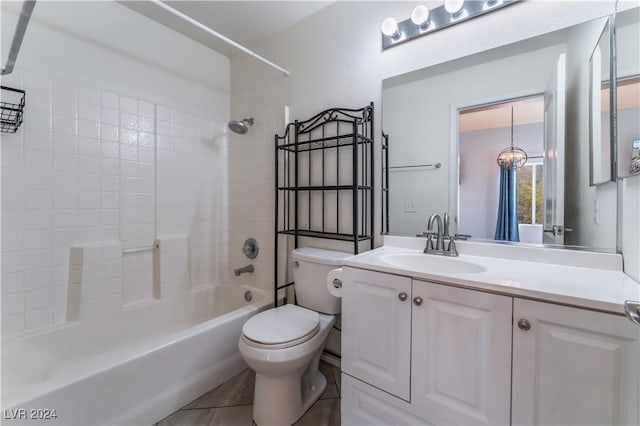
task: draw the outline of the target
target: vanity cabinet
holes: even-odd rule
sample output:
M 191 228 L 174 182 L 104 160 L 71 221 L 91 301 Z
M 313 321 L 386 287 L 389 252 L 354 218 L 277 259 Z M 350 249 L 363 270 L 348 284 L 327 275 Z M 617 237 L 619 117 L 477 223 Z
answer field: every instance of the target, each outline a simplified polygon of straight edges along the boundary
M 419 424 L 491 424 L 538 425 L 639 424 L 640 378 L 640 334 L 636 326 L 621 316 L 411 279 L 406 277 L 345 267 L 343 275 L 342 369 L 343 373 L 342 425 Z
M 342 336 L 342 369 L 344 373 L 402 400 L 400 406 L 404 405 L 404 417 L 393 417 L 399 406 L 386 399 L 388 407 L 384 409 L 384 396 L 369 395 L 363 399 L 363 386 L 347 379 L 345 399 L 344 406 L 352 415 L 345 414 L 345 424 L 362 424 L 369 415 L 369 424 L 392 423 L 391 418 L 402 424 L 406 423 L 410 412 L 414 416 L 432 424 L 509 424 L 510 400 L 510 372 L 511 354 L 511 298 L 414 280 L 404 277 L 344 267 L 343 277 Z M 367 400 L 376 407 L 377 416 L 363 408 Z
M 640 343 L 640 330 L 625 317 L 516 298 L 514 303 L 513 348 L 513 405 L 512 420 L 514 425 L 640 425 L 639 411 L 640 401 L 639 387 Z

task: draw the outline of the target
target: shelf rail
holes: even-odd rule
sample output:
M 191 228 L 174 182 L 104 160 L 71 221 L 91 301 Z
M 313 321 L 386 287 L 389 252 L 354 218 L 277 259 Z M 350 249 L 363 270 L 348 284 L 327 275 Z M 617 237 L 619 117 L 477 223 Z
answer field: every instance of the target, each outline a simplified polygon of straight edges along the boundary
M 386 167 L 390 170 L 397 169 L 418 168 L 431 167 L 437 169 L 441 168 L 442 165 L 439 161 L 438 163 L 432 164 L 424 164 L 410 165 L 394 166 L 390 166 Z
M 22 7 L 8 56 L 6 66 L 0 70 L 0 75 L 8 75 L 13 71 L 27 28 L 31 16 L 37 0 L 27 0 L 23 2 Z

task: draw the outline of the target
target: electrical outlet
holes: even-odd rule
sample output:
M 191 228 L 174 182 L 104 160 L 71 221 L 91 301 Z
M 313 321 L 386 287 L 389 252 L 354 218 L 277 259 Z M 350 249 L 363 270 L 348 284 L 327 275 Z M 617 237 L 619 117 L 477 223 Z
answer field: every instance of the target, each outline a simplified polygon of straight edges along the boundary
M 595 224 L 598 225 L 600 224 L 600 207 L 599 200 L 595 200 L 594 203 L 593 219 Z
M 404 211 L 408 213 L 413 213 L 417 212 L 415 205 L 415 201 L 411 200 L 409 200 L 405 202 L 405 206 Z

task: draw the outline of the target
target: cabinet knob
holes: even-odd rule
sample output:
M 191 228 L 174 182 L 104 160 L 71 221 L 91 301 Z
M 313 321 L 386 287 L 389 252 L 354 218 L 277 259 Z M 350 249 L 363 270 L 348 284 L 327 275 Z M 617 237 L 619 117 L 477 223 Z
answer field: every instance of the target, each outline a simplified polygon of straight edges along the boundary
M 423 299 L 420 297 L 415 297 L 413 300 L 414 305 L 419 306 L 421 306 L 423 302 Z
M 405 301 L 406 301 L 408 297 L 407 293 L 403 292 L 398 295 L 399 300 L 404 302 Z
M 524 319 L 520 319 L 518 322 L 518 327 L 522 330 L 526 331 L 530 329 L 531 327 L 531 326 L 528 320 Z

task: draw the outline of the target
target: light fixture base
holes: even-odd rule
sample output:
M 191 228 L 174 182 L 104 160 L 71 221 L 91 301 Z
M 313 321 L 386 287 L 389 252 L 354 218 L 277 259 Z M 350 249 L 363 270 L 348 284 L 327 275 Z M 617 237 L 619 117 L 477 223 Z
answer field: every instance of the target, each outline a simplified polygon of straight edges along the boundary
M 405 42 L 434 32 L 502 8 L 518 2 L 519 0 L 488 0 L 484 1 L 465 1 L 463 6 L 454 17 L 446 10 L 444 5 L 433 9 L 429 11 L 428 26 L 413 24 L 411 17 L 397 24 L 399 36 L 393 37 L 382 34 L 382 46 L 383 50 L 396 46 Z

